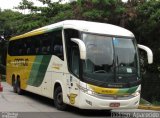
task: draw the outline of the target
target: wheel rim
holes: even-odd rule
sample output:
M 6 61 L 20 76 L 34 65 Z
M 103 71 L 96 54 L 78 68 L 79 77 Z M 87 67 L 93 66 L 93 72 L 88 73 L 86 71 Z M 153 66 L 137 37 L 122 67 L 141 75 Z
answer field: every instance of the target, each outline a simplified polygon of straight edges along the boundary
M 64 104 L 63 103 L 63 97 L 61 92 L 57 94 L 57 103 L 60 105 Z

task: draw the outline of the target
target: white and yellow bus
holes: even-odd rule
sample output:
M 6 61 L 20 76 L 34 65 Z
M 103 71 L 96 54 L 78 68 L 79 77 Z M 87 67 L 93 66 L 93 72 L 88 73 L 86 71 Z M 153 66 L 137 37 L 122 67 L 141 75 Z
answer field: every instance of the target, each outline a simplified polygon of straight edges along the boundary
M 60 110 L 64 110 L 68 104 L 82 109 L 99 109 L 132 108 L 137 108 L 140 100 L 141 82 L 139 58 L 138 51 L 138 47 L 146 51 L 149 63 L 152 63 L 153 59 L 152 51 L 146 46 L 136 44 L 136 41 L 133 33 L 125 29 L 114 25 L 101 23 L 77 20 L 67 20 L 40 28 L 12 38 L 10 39 L 9 43 L 7 59 L 7 82 L 13 86 L 13 90 L 19 94 L 21 94 L 23 90 L 35 93 L 53 99 L 56 107 Z

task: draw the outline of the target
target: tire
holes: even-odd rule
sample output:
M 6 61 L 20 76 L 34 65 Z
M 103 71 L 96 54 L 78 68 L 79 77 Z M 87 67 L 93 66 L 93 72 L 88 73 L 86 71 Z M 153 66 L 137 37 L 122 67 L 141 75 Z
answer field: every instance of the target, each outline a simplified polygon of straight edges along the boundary
M 16 85 L 18 95 L 22 95 L 23 93 L 23 91 L 20 86 L 20 82 L 21 81 L 17 80 Z
M 13 92 L 16 93 L 17 93 L 17 89 L 16 82 L 15 80 L 12 80 Z
M 63 102 L 63 95 L 62 90 L 60 86 L 59 86 L 55 89 L 54 94 L 54 104 L 57 109 L 62 111 L 66 110 L 67 105 Z

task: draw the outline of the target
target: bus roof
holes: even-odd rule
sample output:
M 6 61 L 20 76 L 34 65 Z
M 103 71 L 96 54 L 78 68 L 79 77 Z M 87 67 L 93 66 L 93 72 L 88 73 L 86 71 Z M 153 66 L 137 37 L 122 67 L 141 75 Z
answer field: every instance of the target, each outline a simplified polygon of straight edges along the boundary
M 57 23 L 42 27 L 43 28 L 39 28 L 23 34 L 21 35 L 16 36 L 11 38 L 11 40 L 15 40 L 18 39 L 32 36 L 42 34 L 46 32 L 49 32 L 55 29 L 60 28 L 67 29 L 65 28 L 70 28 L 85 32 L 98 34 L 109 35 L 125 37 L 134 37 L 133 33 L 126 29 L 121 27 L 110 24 L 104 23 L 93 22 L 80 20 L 64 20 L 66 21 L 62 21 Z

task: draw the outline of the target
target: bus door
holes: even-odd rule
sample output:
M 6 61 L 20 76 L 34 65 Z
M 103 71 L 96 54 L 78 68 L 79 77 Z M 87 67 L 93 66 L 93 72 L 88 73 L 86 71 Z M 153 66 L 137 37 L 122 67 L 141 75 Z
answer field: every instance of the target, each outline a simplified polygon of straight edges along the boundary
M 79 91 L 78 87 L 79 83 L 80 82 L 78 78 L 79 78 L 79 54 L 78 50 L 74 50 L 74 48 L 71 52 L 70 63 L 70 68 L 71 72 L 72 73 L 68 74 L 67 80 L 68 78 L 67 83 L 69 90 L 69 94 L 67 94 L 67 96 L 69 99 L 70 104 L 72 105 L 76 105 L 77 104 L 78 106 L 78 99 Z

